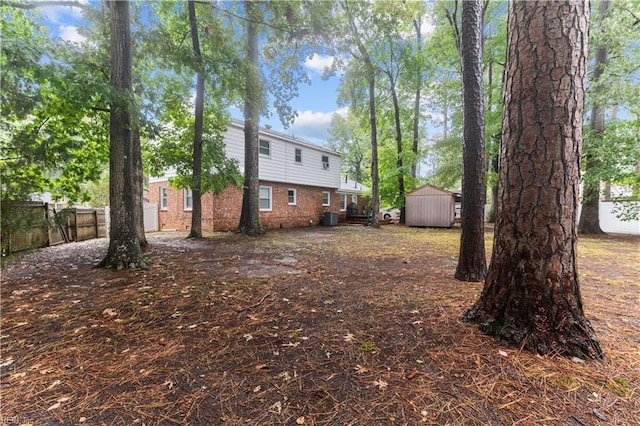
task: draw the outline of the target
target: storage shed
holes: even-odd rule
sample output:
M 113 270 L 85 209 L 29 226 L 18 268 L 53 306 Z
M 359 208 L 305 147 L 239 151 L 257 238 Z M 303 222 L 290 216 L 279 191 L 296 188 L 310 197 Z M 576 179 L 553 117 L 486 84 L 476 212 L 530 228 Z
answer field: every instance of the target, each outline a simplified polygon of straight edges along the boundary
M 450 227 L 454 224 L 455 216 L 455 193 L 430 185 L 424 185 L 407 194 L 406 199 L 405 221 L 406 226 L 427 227 Z

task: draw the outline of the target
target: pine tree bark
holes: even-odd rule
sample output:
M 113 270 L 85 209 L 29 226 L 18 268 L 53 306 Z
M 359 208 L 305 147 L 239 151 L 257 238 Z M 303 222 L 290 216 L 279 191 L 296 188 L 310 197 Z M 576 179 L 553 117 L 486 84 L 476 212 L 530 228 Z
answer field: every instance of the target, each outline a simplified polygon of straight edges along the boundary
M 462 10 L 461 60 L 462 66 L 464 127 L 461 225 L 462 229 L 458 262 L 454 278 L 464 281 L 483 281 L 486 275 L 486 262 L 484 240 L 484 208 L 486 196 L 485 169 L 484 106 L 483 91 L 482 48 L 483 39 L 482 0 L 463 1 Z
M 136 229 L 135 214 L 135 194 L 133 180 L 133 153 L 131 107 L 132 81 L 132 51 L 130 21 L 130 6 L 128 1 L 110 2 L 110 28 L 111 84 L 117 95 L 110 107 L 110 216 L 109 245 L 107 253 L 99 266 L 119 269 L 123 268 L 144 266 L 144 262 Z
M 396 138 L 397 159 L 396 160 L 398 187 L 398 197 L 401 203 L 400 208 L 400 223 L 405 224 L 405 213 L 406 211 L 405 206 L 406 192 L 405 188 L 403 156 L 402 125 L 400 115 L 400 109 L 398 96 L 395 85 L 395 82 L 390 72 L 389 74 L 390 84 L 390 88 L 394 110 L 394 119 Z
M 578 230 L 580 234 L 605 234 L 600 226 L 599 213 L 600 191 L 600 181 L 596 180 L 584 185 L 582 209 L 579 222 Z M 601 93 L 604 88 L 604 83 L 600 80 L 608 61 L 609 48 L 605 43 L 596 48 L 595 64 L 592 76 L 593 83 L 596 93 Z M 602 105 L 595 103 L 591 110 L 591 116 L 590 125 L 596 140 L 600 140 L 605 128 L 605 111 Z M 599 13 L 601 17 L 607 16 L 611 8 L 611 0 L 599 0 Z M 585 165 L 587 170 L 598 166 L 598 159 L 587 156 L 585 159 Z
M 416 72 L 416 85 L 414 98 L 413 121 L 413 133 L 412 150 L 414 157 L 411 167 L 411 175 L 413 179 L 417 179 L 417 167 L 419 159 L 420 116 L 421 92 L 421 88 L 423 83 L 422 66 L 418 65 Z M 421 20 L 413 18 L 413 23 L 416 34 L 416 45 L 418 54 L 422 49 L 422 45 Z
M 259 111 L 261 87 L 261 80 L 259 68 L 259 47 L 257 21 L 254 17 L 259 6 L 252 1 L 244 1 L 245 15 L 249 18 L 246 23 L 247 27 L 247 74 L 245 86 L 244 124 L 245 162 L 242 209 L 240 221 L 237 232 L 249 235 L 257 235 L 264 234 L 265 230 L 260 223 L 259 214 Z
M 143 200 L 144 196 L 144 177 L 142 161 L 141 144 L 139 125 L 134 125 L 132 136 L 133 164 L 133 175 L 134 195 L 135 199 L 134 206 L 134 219 L 136 223 L 136 231 L 141 248 L 144 248 L 148 246 L 144 225 L 144 204 Z
M 202 206 L 201 199 L 202 177 L 202 163 L 204 112 L 205 78 L 202 66 L 202 57 L 200 47 L 195 5 L 194 0 L 188 0 L 188 6 L 189 18 L 193 52 L 195 57 L 197 70 L 196 75 L 196 90 L 194 118 L 194 131 L 192 177 L 192 204 L 191 227 L 188 238 L 202 238 Z
M 520 346 L 542 354 L 558 353 L 566 355 L 598 359 L 604 356 L 593 330 L 583 311 L 576 264 L 577 232 L 576 214 L 579 201 L 579 174 L 582 149 L 582 122 L 588 49 L 589 3 L 582 0 L 559 1 L 509 2 L 507 63 L 504 98 L 503 135 L 500 169 L 498 214 L 492 258 L 482 295 L 472 308 L 465 313 L 464 318 L 479 324 L 485 333 L 496 336 L 503 343 Z

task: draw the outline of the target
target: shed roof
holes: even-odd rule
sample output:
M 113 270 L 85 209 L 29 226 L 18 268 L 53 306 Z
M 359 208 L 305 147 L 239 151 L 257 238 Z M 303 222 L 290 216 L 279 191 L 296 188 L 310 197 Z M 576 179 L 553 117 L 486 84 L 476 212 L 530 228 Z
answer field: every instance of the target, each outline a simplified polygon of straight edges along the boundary
M 414 196 L 419 196 L 440 195 L 446 194 L 451 195 L 455 195 L 455 193 L 442 188 L 437 187 L 432 185 L 427 184 L 422 186 L 415 189 L 406 195 L 407 197 Z

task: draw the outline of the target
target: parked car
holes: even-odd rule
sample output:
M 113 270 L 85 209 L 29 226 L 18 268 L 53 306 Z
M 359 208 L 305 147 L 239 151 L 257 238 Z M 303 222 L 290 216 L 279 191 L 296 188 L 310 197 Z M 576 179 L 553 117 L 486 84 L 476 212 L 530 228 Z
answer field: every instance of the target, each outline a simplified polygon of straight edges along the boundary
M 380 217 L 384 220 L 389 220 L 398 221 L 400 217 L 400 210 L 396 208 L 391 207 L 387 207 L 385 208 L 381 208 L 380 211 Z

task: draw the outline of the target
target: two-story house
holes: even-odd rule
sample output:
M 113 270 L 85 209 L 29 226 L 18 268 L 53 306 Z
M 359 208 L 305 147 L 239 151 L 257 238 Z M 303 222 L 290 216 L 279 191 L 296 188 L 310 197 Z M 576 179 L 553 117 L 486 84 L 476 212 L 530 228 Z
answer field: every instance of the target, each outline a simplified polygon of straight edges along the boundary
M 341 189 L 341 165 L 339 153 L 304 140 L 264 128 L 259 129 L 259 143 L 260 221 L 263 226 L 273 228 L 317 225 L 325 212 L 344 212 L 347 193 L 350 200 L 361 192 L 351 187 Z M 150 178 L 148 196 L 150 203 L 157 203 L 159 229 L 189 230 L 191 223 L 192 195 L 191 190 L 179 190 L 168 185 L 171 172 L 161 178 Z M 202 198 L 202 229 L 206 232 L 235 230 L 239 224 L 242 202 L 242 189 L 230 187 L 217 196 L 207 192 Z M 242 122 L 233 121 L 228 125 L 224 139 L 227 157 L 237 159 L 242 173 L 244 164 L 244 134 Z

